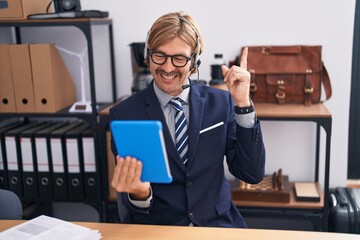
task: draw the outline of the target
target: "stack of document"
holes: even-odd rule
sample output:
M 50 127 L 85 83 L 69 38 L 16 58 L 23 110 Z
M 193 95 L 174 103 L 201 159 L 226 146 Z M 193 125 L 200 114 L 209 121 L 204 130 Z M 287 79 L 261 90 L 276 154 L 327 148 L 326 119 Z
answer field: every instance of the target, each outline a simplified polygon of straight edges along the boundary
M 98 230 L 94 230 L 82 226 L 58 219 L 42 215 L 38 217 L 13 227 L 0 233 L 0 240 L 62 240 L 98 240 L 102 238 L 102 237 Z

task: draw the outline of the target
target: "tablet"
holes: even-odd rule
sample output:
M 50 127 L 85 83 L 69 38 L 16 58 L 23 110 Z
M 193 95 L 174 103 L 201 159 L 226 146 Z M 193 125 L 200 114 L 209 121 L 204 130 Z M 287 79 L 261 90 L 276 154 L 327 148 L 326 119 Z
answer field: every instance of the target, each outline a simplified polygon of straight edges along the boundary
M 172 182 L 172 178 L 168 162 L 165 144 L 163 136 L 162 125 L 161 121 L 143 120 L 115 120 L 110 123 L 110 127 L 117 152 L 120 157 L 124 157 L 129 156 L 134 157 L 141 161 L 143 165 L 141 179 L 142 181 L 146 181 L 154 183 L 168 183 Z

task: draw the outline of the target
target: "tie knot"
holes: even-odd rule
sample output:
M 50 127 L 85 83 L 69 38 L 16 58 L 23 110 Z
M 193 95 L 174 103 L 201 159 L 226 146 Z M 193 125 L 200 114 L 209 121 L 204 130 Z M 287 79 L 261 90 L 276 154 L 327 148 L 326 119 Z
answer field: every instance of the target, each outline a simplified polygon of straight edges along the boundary
M 174 98 L 172 99 L 171 99 L 169 103 L 178 111 L 182 111 L 182 100 L 179 98 Z

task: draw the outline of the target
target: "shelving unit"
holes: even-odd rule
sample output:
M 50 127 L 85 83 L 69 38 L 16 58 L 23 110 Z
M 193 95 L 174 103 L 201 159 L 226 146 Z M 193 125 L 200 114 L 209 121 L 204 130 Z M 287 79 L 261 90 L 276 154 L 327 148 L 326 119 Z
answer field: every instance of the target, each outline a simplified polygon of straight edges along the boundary
M 291 225 L 291 221 L 294 221 L 293 230 L 301 229 L 327 231 L 328 227 L 328 220 L 329 208 L 328 204 L 329 186 L 330 153 L 331 137 L 332 116 L 324 104 L 314 104 L 310 106 L 305 106 L 301 104 L 286 104 L 282 105 L 269 103 L 256 103 L 255 106 L 258 118 L 263 121 L 289 121 L 312 122 L 316 123 L 316 146 L 315 165 L 314 182 L 319 185 L 320 159 L 320 127 L 324 128 L 326 135 L 325 157 L 324 164 L 324 185 L 322 189 L 321 198 L 320 202 L 300 202 L 295 200 L 294 193 L 292 190 L 290 203 L 263 202 L 247 201 L 234 201 L 241 212 L 248 221 L 259 227 L 272 228 L 276 228 L 271 224 L 287 225 Z M 261 221 L 265 225 L 261 227 Z
M 8 43 L 18 44 L 27 43 L 22 36 L 21 30 L 24 28 L 41 27 L 66 27 L 74 27 L 80 30 L 86 39 L 88 62 L 91 106 L 92 110 L 90 113 L 69 113 L 69 108 L 67 108 L 55 113 L 47 113 L 43 114 L 31 113 L 0 113 L 0 121 L 1 121 L 11 118 L 17 118 L 30 119 L 34 118 L 39 119 L 77 119 L 89 123 L 94 132 L 95 140 L 95 151 L 98 170 L 98 174 L 102 173 L 101 169 L 100 146 L 102 144 L 99 139 L 98 128 L 99 130 L 98 113 L 107 105 L 113 103 L 117 98 L 116 89 L 116 83 L 114 53 L 113 39 L 112 20 L 108 19 L 96 18 L 92 19 L 86 18 L 80 18 L 78 19 L 52 19 L 30 20 L 0 20 L 0 28 L 10 28 L 14 35 L 14 42 Z M 107 28 L 108 35 L 103 37 L 108 38 L 108 46 L 97 46 L 103 48 L 108 47 L 110 55 L 111 98 L 109 102 L 98 102 L 96 95 L 94 52 L 94 27 L 98 26 Z M 88 203 L 95 207 L 99 212 L 100 218 L 103 222 L 104 213 L 103 212 L 103 200 L 99 202 Z M 74 36 L 69 35 L 68 38 L 72 38 Z M 100 177 L 101 181 L 103 181 L 103 177 Z M 103 197 L 104 193 L 102 193 L 101 200 Z

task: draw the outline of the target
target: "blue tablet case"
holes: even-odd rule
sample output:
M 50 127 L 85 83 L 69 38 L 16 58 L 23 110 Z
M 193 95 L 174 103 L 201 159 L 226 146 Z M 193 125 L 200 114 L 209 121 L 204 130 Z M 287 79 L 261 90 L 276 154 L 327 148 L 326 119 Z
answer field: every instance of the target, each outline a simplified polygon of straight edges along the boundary
M 156 183 L 170 183 L 172 179 L 168 162 L 165 144 L 162 129 L 162 125 L 160 121 L 144 120 L 115 120 L 110 123 L 110 127 L 117 151 L 119 156 L 123 157 L 130 156 L 134 157 L 141 161 L 143 165 L 141 180 Z

